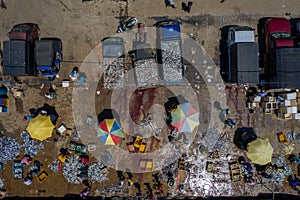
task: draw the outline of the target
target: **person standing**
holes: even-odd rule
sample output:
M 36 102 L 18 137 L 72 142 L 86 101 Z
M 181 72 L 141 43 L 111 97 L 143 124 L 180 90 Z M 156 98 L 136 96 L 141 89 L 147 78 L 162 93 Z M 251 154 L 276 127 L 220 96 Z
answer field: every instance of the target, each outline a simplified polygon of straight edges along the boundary
M 171 6 L 169 7 L 175 8 L 175 5 L 174 0 L 165 0 L 166 7 Z
M 28 173 L 24 179 L 24 184 L 27 185 L 31 185 L 32 183 L 33 178 L 31 173 Z

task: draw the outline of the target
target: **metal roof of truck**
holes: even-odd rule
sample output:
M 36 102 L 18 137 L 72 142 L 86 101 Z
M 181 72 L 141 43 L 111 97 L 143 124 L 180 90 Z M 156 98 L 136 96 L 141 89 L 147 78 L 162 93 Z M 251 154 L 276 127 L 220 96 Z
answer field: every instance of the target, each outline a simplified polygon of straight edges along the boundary
M 259 83 L 259 70 L 258 51 L 258 47 L 257 43 L 249 42 L 251 43 L 235 43 L 235 44 L 231 46 L 231 54 L 230 59 L 231 75 L 230 82 L 234 82 L 240 84 L 245 84 Z
M 34 67 L 29 59 L 33 57 L 30 54 L 30 46 L 27 41 L 15 40 L 11 40 L 13 41 L 4 41 L 3 44 L 3 74 L 6 75 L 17 76 L 26 75 L 33 75 L 34 73 Z
M 58 46 L 57 41 L 51 40 L 40 40 L 35 42 L 35 51 L 36 61 L 37 65 L 48 66 L 52 66 L 55 52 L 57 50 Z
M 170 24 L 161 26 L 162 28 L 162 39 L 179 38 L 180 36 L 180 25 L 178 24 Z
M 271 84 L 270 88 L 300 88 L 300 83 L 299 79 L 300 75 L 300 48 L 279 48 L 271 52 L 272 56 L 273 54 L 273 59 L 269 60 L 271 61 L 271 66 L 275 66 L 271 70 L 275 73 L 273 79 L 274 84 Z

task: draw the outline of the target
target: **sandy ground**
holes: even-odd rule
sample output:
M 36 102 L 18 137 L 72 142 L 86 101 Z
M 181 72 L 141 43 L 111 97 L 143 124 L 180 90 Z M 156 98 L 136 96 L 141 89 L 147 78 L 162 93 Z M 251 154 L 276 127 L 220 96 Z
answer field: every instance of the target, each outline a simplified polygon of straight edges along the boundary
M 184 34 L 193 33 L 198 41 L 210 55 L 215 62 L 219 62 L 218 41 L 220 37 L 219 28 L 229 24 L 249 25 L 256 28 L 259 18 L 267 16 L 284 16 L 288 11 L 294 18 L 299 15 L 300 3 L 296 0 L 275 0 L 271 2 L 267 0 L 226 0 L 223 4 L 216 0 L 195 0 L 190 14 L 181 11 L 181 1 L 175 1 L 176 9 L 166 8 L 163 0 L 131 0 L 125 1 L 109 0 L 97 0 L 83 3 L 79 0 L 60 0 L 56 1 L 48 0 L 34 0 L 30 1 L 22 0 L 4 0 L 7 9 L 0 9 L 0 35 L 1 41 L 8 39 L 7 34 L 13 25 L 18 23 L 29 22 L 37 23 L 41 30 L 41 37 L 58 37 L 62 39 L 64 63 L 60 72 L 60 78 L 55 82 L 58 86 L 63 78 L 67 78 L 73 66 L 79 66 L 92 49 L 105 37 L 114 35 L 120 19 L 129 16 L 134 16 L 151 27 L 156 21 L 165 17 L 182 20 L 184 22 L 181 27 Z M 45 102 L 55 107 L 60 116 L 57 124 L 64 123 L 69 127 L 73 127 L 72 106 L 72 88 L 57 88 L 57 98 L 53 101 L 45 98 L 39 88 L 42 80 L 32 80 L 30 85 L 25 85 L 25 96 L 22 103 L 16 102 L 10 94 L 11 103 L 8 114 L 1 113 L 0 128 L 7 131 L 7 135 L 20 139 L 19 135 L 28 123 L 21 120 L 23 116 L 29 114 L 29 109 L 41 107 Z M 228 94 L 228 104 L 238 126 L 253 126 L 260 136 L 269 136 L 283 130 L 295 130 L 300 127 L 297 121 L 290 121 L 275 120 L 271 115 L 264 115 L 260 113 L 250 115 L 244 106 L 242 91 L 237 103 L 234 99 L 235 92 L 227 90 Z M 0 173 L 0 177 L 5 179 L 5 187 L 9 195 L 26 196 L 36 196 L 29 190 L 47 190 L 41 196 L 62 196 L 67 193 L 78 193 L 83 189 L 83 185 L 68 185 L 61 174 L 52 173 L 48 168 L 49 176 L 48 180 L 41 184 L 34 181 L 32 185 L 26 186 L 20 181 L 13 180 L 11 170 L 11 163 L 8 163 Z M 36 159 L 41 160 L 45 167 L 56 157 L 58 148 L 51 142 L 45 142 L 45 155 L 41 152 Z M 110 94 L 102 92 L 98 100 L 99 110 L 108 107 Z M 142 184 L 151 180 L 151 174 L 134 175 L 134 179 Z M 112 181 L 105 182 L 100 186 L 95 184 L 92 188 L 101 188 L 112 183 L 117 183 L 116 174 L 112 169 L 110 175 Z M 271 140 L 272 145 L 280 148 L 275 136 Z M 205 115 L 208 108 L 203 107 L 199 113 Z M 203 101 L 208 100 L 200 94 L 199 98 Z M 280 191 L 291 192 L 281 187 Z M 207 93 L 204 88 L 202 93 Z M 160 94 L 155 97 L 160 99 Z

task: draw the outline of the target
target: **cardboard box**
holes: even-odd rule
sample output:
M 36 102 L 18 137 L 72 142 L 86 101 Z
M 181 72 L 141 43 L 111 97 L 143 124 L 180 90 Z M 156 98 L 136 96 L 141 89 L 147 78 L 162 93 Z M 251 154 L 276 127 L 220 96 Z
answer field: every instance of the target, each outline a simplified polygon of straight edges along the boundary
M 252 102 L 247 102 L 247 107 L 250 108 L 258 108 L 259 107 L 259 103 L 253 103 L 255 102 L 250 103 Z
M 70 86 L 70 82 L 68 81 L 62 81 L 62 87 L 65 87 L 63 88 L 68 87 Z
M 61 124 L 57 130 L 57 131 L 59 134 L 60 135 L 64 135 L 64 134 L 67 129 L 67 127 L 63 124 Z
M 293 119 L 295 119 L 299 120 L 300 118 L 300 113 L 293 113 L 292 116 Z
M 296 99 L 292 99 L 294 100 L 290 100 L 291 106 L 297 106 L 297 104 L 298 104 Z
M 259 102 L 257 103 L 261 102 L 261 97 L 260 96 L 256 96 L 253 101 L 254 102 Z
M 278 117 L 284 119 L 292 119 L 292 114 L 290 113 L 291 114 L 278 113 Z
M 281 96 L 284 96 L 282 97 L 288 100 L 295 99 L 297 98 L 297 93 L 295 92 L 291 93 L 285 93 Z
M 297 107 L 295 106 L 291 107 L 286 107 L 286 112 L 287 114 L 292 113 L 297 113 Z
M 284 106 L 291 106 L 291 100 L 285 100 L 284 102 Z

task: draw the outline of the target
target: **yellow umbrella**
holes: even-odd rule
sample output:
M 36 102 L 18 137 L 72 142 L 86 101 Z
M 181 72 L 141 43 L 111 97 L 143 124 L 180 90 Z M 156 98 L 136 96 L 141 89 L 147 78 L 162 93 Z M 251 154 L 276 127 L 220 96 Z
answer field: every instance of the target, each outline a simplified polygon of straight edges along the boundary
M 30 134 L 31 138 L 36 139 L 42 141 L 47 138 L 51 137 L 54 127 L 53 123 L 51 121 L 50 116 L 40 115 L 39 113 L 39 115 L 31 120 L 30 121 L 28 126 L 26 130 Z
M 247 151 L 246 154 L 249 159 L 254 163 L 260 165 L 265 165 L 271 162 L 272 155 L 274 150 L 270 143 L 269 142 L 268 138 L 257 138 L 257 139 L 249 143 L 247 147 Z

